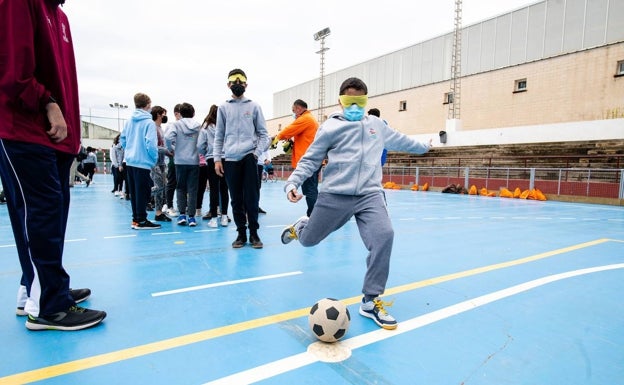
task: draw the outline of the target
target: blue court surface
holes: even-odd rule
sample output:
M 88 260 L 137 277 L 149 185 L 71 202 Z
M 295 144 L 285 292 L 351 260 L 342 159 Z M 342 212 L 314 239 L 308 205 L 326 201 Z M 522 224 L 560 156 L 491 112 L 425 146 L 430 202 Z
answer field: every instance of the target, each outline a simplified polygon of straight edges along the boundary
M 283 246 L 279 240 L 282 229 L 305 213 L 305 203 L 292 204 L 286 200 L 282 182 L 263 183 L 260 206 L 269 213 L 260 217 L 263 250 L 230 247 L 236 235 L 233 223 L 227 228 L 211 229 L 201 220 L 196 228 L 167 224 L 155 231 L 131 230 L 130 202 L 113 197 L 111 175 L 97 175 L 91 187 L 76 186 L 73 190 L 64 261 L 74 288 L 89 287 L 94 293 L 84 306 L 108 311 L 103 324 L 79 332 L 29 331 L 24 326 L 25 319 L 15 315 L 15 297 L 21 274 L 5 205 L 0 207 L 0 384 L 366 384 L 624 384 L 624 208 L 611 206 L 517 200 L 425 192 L 387 190 L 386 197 L 395 232 L 392 268 L 384 300 L 395 302 L 388 310 L 400 323 L 395 331 L 385 331 L 357 313 L 367 254 L 353 220 L 315 247 L 305 248 L 296 242 Z M 329 296 L 347 303 L 352 320 L 346 336 L 336 344 L 318 343 L 308 326 L 307 311 L 318 300 Z

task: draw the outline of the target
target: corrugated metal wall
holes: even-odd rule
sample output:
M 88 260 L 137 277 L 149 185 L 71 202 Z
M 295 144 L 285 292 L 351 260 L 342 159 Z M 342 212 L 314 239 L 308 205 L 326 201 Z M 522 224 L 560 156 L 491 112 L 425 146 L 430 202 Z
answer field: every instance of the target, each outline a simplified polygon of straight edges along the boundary
M 624 41 L 624 0 L 546 0 L 479 23 L 464 27 L 462 33 L 462 76 L 470 75 L 618 42 Z M 359 77 L 367 83 L 371 96 L 394 92 L 450 79 L 452 44 L 452 32 L 353 66 L 326 75 L 325 80 L 326 97 L 325 104 L 335 104 L 333 96 L 343 80 L 351 76 Z M 293 101 L 298 98 L 306 100 L 312 110 L 318 108 L 318 78 L 274 94 L 274 117 L 290 115 Z

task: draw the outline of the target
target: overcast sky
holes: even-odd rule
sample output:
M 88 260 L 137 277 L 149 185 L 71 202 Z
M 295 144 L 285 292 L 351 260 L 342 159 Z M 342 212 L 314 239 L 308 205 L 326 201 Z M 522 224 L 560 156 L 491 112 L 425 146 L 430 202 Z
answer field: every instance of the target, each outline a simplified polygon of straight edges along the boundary
M 121 118 L 127 118 L 133 109 L 133 95 L 137 92 L 144 92 L 151 96 L 153 104 L 165 107 L 170 113 L 177 102 L 188 102 L 196 106 L 196 119 L 202 122 L 211 104 L 220 104 L 231 95 L 226 86 L 228 71 L 234 68 L 242 68 L 248 76 L 247 96 L 260 104 L 267 119 L 273 118 L 273 97 L 274 93 L 319 77 L 319 42 L 313 40 L 313 34 L 328 26 L 332 34 L 326 38 L 325 74 L 386 54 L 452 31 L 454 27 L 455 0 L 420 1 L 392 0 L 329 1 L 257 0 L 220 1 L 184 0 L 68 0 L 63 7 L 70 19 L 77 61 L 82 114 L 108 118 L 92 120 L 110 128 L 117 128 L 117 110 L 109 107 L 109 103 L 119 102 L 131 107 L 120 111 Z M 463 0 L 463 26 L 469 25 L 535 3 L 535 0 Z M 335 90 L 326 90 L 329 95 Z

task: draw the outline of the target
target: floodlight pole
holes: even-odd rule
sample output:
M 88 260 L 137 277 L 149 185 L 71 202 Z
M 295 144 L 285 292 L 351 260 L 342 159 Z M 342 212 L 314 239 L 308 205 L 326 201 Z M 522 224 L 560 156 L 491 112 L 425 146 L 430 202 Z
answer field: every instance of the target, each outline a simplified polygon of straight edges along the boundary
M 325 28 L 313 35 L 316 41 L 320 41 L 320 50 L 315 53 L 320 54 L 320 66 L 319 85 L 318 108 L 318 122 L 322 123 L 324 119 L 324 112 L 325 90 L 324 67 L 324 60 L 325 52 L 330 49 L 325 47 L 325 39 L 331 32 L 329 28 Z
M 451 93 L 452 98 L 449 103 L 448 119 L 460 119 L 461 103 L 461 58 L 462 40 L 461 35 L 462 31 L 462 0 L 455 0 L 455 20 L 453 42 L 451 77 Z
M 123 109 L 127 109 L 128 107 L 129 106 L 116 102 L 115 103 L 111 103 L 108 105 L 112 108 L 116 108 L 117 110 L 117 114 L 118 132 L 122 131 L 121 130 L 120 125 L 120 110 Z

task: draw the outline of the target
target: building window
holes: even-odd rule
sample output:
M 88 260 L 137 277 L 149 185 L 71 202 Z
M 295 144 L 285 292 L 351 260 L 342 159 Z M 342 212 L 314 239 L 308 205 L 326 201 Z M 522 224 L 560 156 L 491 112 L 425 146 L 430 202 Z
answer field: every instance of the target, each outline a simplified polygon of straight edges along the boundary
M 622 60 L 617 62 L 616 74 L 615 75 L 616 77 L 623 76 L 624 76 L 624 60 Z
M 407 101 L 400 101 L 399 104 L 399 111 L 405 111 L 407 108 Z
M 519 79 L 515 81 L 514 92 L 514 93 L 521 92 L 526 92 L 527 90 L 527 80 L 526 78 L 524 79 Z
M 451 92 L 449 92 L 444 94 L 443 104 L 452 104 L 454 100 L 453 93 Z

